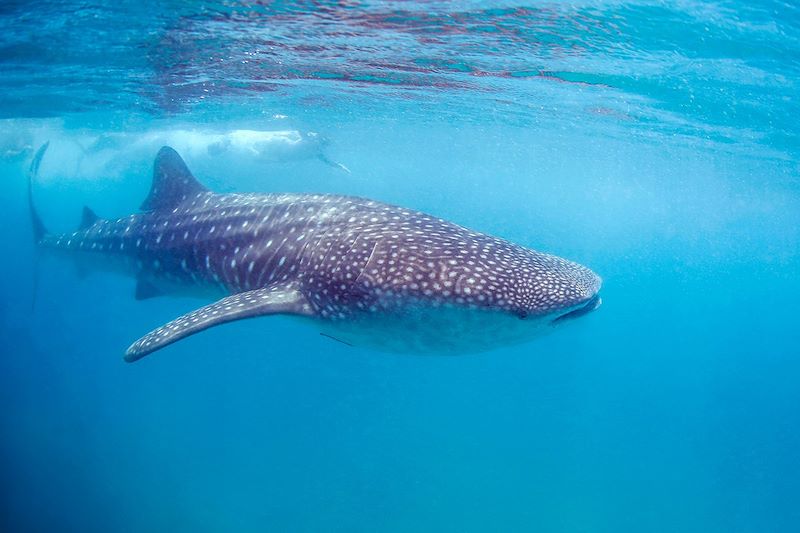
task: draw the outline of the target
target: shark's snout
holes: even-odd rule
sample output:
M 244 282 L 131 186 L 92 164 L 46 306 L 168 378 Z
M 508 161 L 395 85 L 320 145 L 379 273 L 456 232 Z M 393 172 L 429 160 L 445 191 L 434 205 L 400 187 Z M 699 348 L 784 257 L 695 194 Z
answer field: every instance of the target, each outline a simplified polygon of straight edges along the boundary
M 553 324 L 557 324 L 569 320 L 581 317 L 595 310 L 602 304 L 602 300 L 599 294 L 595 294 L 586 302 L 560 315 L 553 319 Z
M 555 256 L 536 253 L 530 263 L 521 270 L 524 276 L 513 286 L 517 291 L 510 310 L 519 318 L 524 319 L 543 320 L 554 324 L 563 320 L 580 317 L 597 308 L 600 304 L 599 292 L 602 284 L 601 278 L 590 269 L 577 263 Z
M 578 288 L 579 296 L 576 300 L 571 302 L 568 306 L 558 312 L 552 322 L 555 324 L 583 316 L 595 310 L 602 304 L 602 300 L 599 294 L 602 283 L 602 279 L 589 269 L 583 268 L 581 275 L 577 277 L 576 284 Z

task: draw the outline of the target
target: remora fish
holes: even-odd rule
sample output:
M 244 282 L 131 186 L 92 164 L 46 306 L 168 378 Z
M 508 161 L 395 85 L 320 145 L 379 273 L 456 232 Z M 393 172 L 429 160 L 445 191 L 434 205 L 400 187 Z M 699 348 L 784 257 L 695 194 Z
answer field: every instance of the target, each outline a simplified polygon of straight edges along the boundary
M 48 235 L 35 209 L 28 186 L 35 241 L 42 246 L 81 255 L 133 275 L 137 279 L 136 297 L 140 299 L 185 290 L 201 290 L 227 296 L 161 326 L 133 343 L 124 356 L 131 362 L 183 338 L 213 326 L 240 319 L 277 314 L 293 315 L 316 323 L 324 334 L 349 344 L 400 352 L 457 353 L 477 352 L 526 340 L 598 308 L 601 279 L 588 268 L 561 258 L 538 252 L 413 210 L 355 197 L 319 194 L 213 194 L 194 178 L 181 158 L 172 148 L 162 147 L 155 160 L 152 188 L 139 213 L 115 220 L 102 220 L 86 207 L 78 230 L 70 234 Z M 41 147 L 30 169 L 33 178 L 46 146 Z

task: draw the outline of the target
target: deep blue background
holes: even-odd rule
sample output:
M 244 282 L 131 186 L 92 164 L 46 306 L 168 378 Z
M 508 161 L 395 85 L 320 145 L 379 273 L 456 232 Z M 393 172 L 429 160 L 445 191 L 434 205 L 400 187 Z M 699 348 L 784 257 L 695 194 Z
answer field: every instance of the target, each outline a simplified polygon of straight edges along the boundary
M 797 81 L 794 60 L 755 45 L 775 39 L 791 49 L 798 41 L 790 7 L 761 3 L 762 11 L 730 15 L 736 4 L 684 5 L 684 11 L 627 3 L 590 13 L 605 29 L 616 19 L 628 54 L 604 56 L 590 45 L 598 34 L 559 29 L 587 46 L 582 75 L 606 76 L 598 87 L 543 79 L 501 78 L 491 92 L 417 94 L 391 85 L 376 89 L 303 77 L 296 89 L 263 96 L 218 94 L 208 104 L 182 93 L 172 109 L 145 91 L 132 96 L 118 79 L 106 93 L 90 75 L 85 84 L 125 102 L 103 101 L 90 113 L 54 104 L 45 114 L 64 117 L 64 123 L 34 118 L 4 124 L 3 134 L 39 126 L 53 142 L 35 190 L 47 226 L 63 232 L 76 225 L 84 202 L 106 218 L 134 212 L 148 189 L 151 157 L 124 160 L 117 175 L 97 176 L 66 163 L 77 149 L 69 139 L 104 130 L 133 131 L 193 126 L 317 129 L 332 138 L 330 153 L 353 171 L 349 176 L 313 160 L 269 164 L 227 159 L 187 161 L 199 179 L 217 190 L 342 192 L 405 205 L 586 264 L 605 278 L 602 308 L 548 336 L 520 347 L 464 357 L 394 356 L 350 348 L 319 336 L 313 328 L 277 316 L 210 329 L 130 366 L 120 356 L 138 336 L 204 302 L 187 299 L 133 300 L 134 281 L 97 273 L 81 280 L 68 259 L 41 257 L 38 297 L 32 309 L 35 262 L 25 196 L 25 159 L 0 161 L 0 228 L 0 528 L 4 531 L 324 531 L 793 532 L 800 528 L 800 405 L 797 310 L 800 293 L 800 175 L 792 108 Z M 5 96 L 4 116 L 30 117 L 24 93 L 71 92 L 52 81 Z M 675 18 L 709 24 L 709 41 L 719 43 L 697 58 L 690 33 L 671 34 Z M 36 62 L 21 52 L 7 51 L 4 68 L 25 80 L 24 66 Z M 655 56 L 674 49 L 697 69 L 679 74 Z M 25 28 L 36 11 L 20 7 L 3 20 L 8 27 Z M 185 29 L 199 19 L 157 25 L 149 41 L 163 43 L 163 27 Z M 475 65 L 505 61 L 483 49 L 470 49 Z M 635 87 L 607 73 L 643 69 Z M 72 56 L 39 58 L 64 74 Z M 544 52 L 528 60 L 537 68 L 562 61 Z M 160 60 L 131 54 L 130 72 Z M 216 44 L 239 39 L 224 24 Z M 702 106 L 686 108 L 689 93 L 704 96 Z M 461 82 L 460 74 L 435 71 L 426 74 Z M 74 23 L 99 31 L 89 14 Z M 143 35 L 140 20 L 129 25 L 131 35 Z M 161 90 L 179 91 L 172 77 Z M 523 28 L 541 26 L 516 16 Z M 476 11 L 490 23 L 493 13 Z

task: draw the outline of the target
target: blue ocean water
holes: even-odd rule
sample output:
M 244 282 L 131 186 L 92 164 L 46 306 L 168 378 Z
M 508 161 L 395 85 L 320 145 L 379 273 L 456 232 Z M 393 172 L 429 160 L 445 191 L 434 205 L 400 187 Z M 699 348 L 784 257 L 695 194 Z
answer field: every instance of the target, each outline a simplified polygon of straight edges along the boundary
M 800 10 L 793 2 L 740 1 L 412 2 L 112 2 L 4 2 L 0 7 L 0 184 L 2 191 L 0 261 L 0 531 L 247 531 L 791 532 L 800 530 L 800 335 L 796 310 L 800 295 Z M 214 328 L 131 365 L 121 361 L 125 348 L 140 335 L 204 303 L 183 297 L 134 301 L 134 281 L 102 272 L 81 276 L 69 260 L 44 254 L 37 265 L 26 201 L 26 169 L 39 143 L 52 142 L 36 182 L 35 198 L 50 229 L 71 232 L 85 203 L 106 218 L 135 212 L 148 190 L 155 142 L 167 135 L 187 145 L 186 160 L 200 180 L 219 191 L 345 192 L 411 207 L 589 265 L 604 278 L 603 307 L 558 332 L 524 345 L 463 357 L 399 356 L 346 347 L 286 318 L 272 317 Z M 264 154 L 189 149 L 199 140 L 174 133 L 242 130 L 319 132 L 325 139 L 327 165 L 315 151 Z

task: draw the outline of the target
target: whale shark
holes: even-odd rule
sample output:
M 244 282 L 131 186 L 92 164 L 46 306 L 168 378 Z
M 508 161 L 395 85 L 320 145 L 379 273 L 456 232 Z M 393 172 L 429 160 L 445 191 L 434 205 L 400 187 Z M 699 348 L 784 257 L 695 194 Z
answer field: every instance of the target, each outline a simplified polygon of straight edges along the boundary
M 37 151 L 29 173 L 28 197 L 35 241 L 43 249 L 54 250 L 99 267 L 119 271 L 135 278 L 137 300 L 172 294 L 190 294 L 217 300 L 160 326 L 130 345 L 123 358 L 130 363 L 191 335 L 228 322 L 270 315 L 288 315 L 313 324 L 322 334 L 346 344 L 402 353 L 457 354 L 487 351 L 499 346 L 523 343 L 599 308 L 601 278 L 587 267 L 408 208 L 352 196 L 325 194 L 215 194 L 195 178 L 177 151 L 164 145 L 155 158 L 151 188 L 138 213 L 112 220 L 100 218 L 87 206 L 77 231 L 52 235 L 44 226 L 33 202 L 33 181 L 47 145 Z
M 261 130 L 239 129 L 220 131 L 197 129 L 156 129 L 137 133 L 105 133 L 96 137 L 85 148 L 85 157 L 101 159 L 105 156 L 111 166 L 119 163 L 120 154 L 133 155 L 157 150 L 160 146 L 166 144 L 195 159 L 224 157 L 232 160 L 251 161 L 261 164 L 266 164 L 311 159 L 316 159 L 334 168 L 350 173 L 349 169 L 343 164 L 329 158 L 326 151 L 331 141 L 325 136 L 315 131 L 291 130 Z

